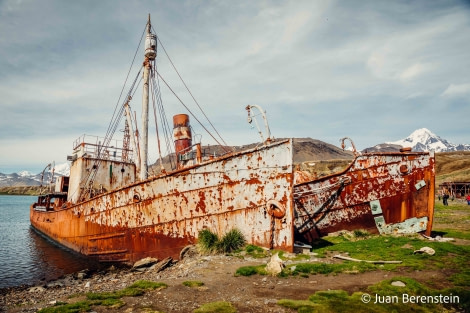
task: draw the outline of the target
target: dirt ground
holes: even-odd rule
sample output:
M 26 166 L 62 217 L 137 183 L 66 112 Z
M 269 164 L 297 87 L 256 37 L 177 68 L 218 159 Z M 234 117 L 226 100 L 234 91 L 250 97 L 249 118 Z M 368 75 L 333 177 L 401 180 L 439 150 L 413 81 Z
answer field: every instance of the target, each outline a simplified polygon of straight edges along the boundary
M 150 270 L 143 272 L 111 268 L 105 271 L 83 275 L 68 275 L 56 281 L 40 286 L 25 286 L 0 290 L 0 312 L 36 312 L 41 308 L 50 307 L 59 302 L 73 302 L 85 300 L 85 292 L 99 292 L 120 290 L 139 280 L 146 280 L 166 283 L 169 287 L 159 290 L 147 290 L 143 296 L 121 298 L 126 304 L 118 308 L 99 306 L 92 306 L 92 312 L 105 312 L 109 313 L 120 312 L 192 312 L 203 304 L 218 301 L 229 301 L 240 312 L 295 312 L 276 304 L 279 299 L 289 299 L 304 300 L 317 291 L 342 289 L 350 293 L 358 291 L 366 291 L 367 287 L 394 276 L 405 276 L 427 284 L 433 281 L 433 288 L 440 289 L 450 287 L 448 277 L 453 273 L 451 269 L 414 271 L 403 268 L 393 272 L 382 270 L 352 274 L 309 275 L 308 277 L 290 276 L 286 278 L 270 276 L 256 275 L 246 277 L 234 275 L 237 269 L 243 266 L 266 264 L 270 258 L 256 259 L 249 256 L 195 255 L 188 256 L 162 271 Z M 435 229 L 468 229 L 470 209 L 453 212 L 440 215 L 442 220 L 435 220 Z M 309 260 L 301 262 L 335 262 L 331 258 L 317 259 L 313 254 Z M 182 284 L 186 281 L 198 281 L 205 284 L 199 287 L 187 287 Z M 470 245 L 470 240 L 460 239 L 453 244 Z
M 4 311 L 11 312 L 35 312 L 39 309 L 50 306 L 57 302 L 72 302 L 85 300 L 85 296 L 69 296 L 91 292 L 113 291 L 124 288 L 138 280 L 146 280 L 164 282 L 169 286 L 161 290 L 148 290 L 143 296 L 121 298 L 126 304 L 119 308 L 111 308 L 103 306 L 94 306 L 92 310 L 96 312 L 191 312 L 205 303 L 219 301 L 228 301 L 240 312 L 294 312 L 276 304 L 279 299 L 292 299 L 303 300 L 318 290 L 334 290 L 341 289 L 349 292 L 364 291 L 367 287 L 383 280 L 402 275 L 424 282 L 432 281 L 437 282 L 436 288 L 448 287 L 445 283 L 446 271 L 406 271 L 399 272 L 377 271 L 354 274 L 322 275 L 311 275 L 306 278 L 297 276 L 285 278 L 256 275 L 246 277 L 242 276 L 237 277 L 233 275 L 240 266 L 266 264 L 268 259 L 255 259 L 247 258 L 243 260 L 239 257 L 218 255 L 189 257 L 158 273 L 151 270 L 144 272 L 134 272 L 127 269 L 110 270 L 105 273 L 96 273 L 87 278 L 79 279 L 71 275 L 51 283 L 42 290 L 32 290 L 30 288 L 7 289 L 0 297 L 0 302 Z M 185 287 L 183 281 L 203 281 L 202 287 Z M 312 258 L 312 262 L 319 261 Z

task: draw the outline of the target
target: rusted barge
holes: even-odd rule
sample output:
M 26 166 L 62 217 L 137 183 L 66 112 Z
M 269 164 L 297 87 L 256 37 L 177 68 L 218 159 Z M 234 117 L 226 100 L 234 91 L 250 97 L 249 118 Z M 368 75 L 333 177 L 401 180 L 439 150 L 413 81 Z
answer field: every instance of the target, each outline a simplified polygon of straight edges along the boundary
M 67 158 L 71 161 L 70 176 L 57 179 L 54 193 L 42 195 L 30 206 L 30 222 L 35 229 L 57 242 L 73 250 L 102 261 L 131 263 L 148 256 L 160 258 L 169 257 L 178 258 L 181 250 L 187 245 L 196 243 L 199 232 L 206 228 L 222 235 L 232 228 L 238 228 L 249 243 L 264 247 L 292 251 L 296 241 L 307 242 L 336 230 L 360 228 L 382 233 L 430 232 L 432 225 L 434 185 L 434 158 L 432 154 L 406 151 L 398 153 L 384 153 L 357 155 L 348 168 L 342 172 L 317 179 L 304 179 L 296 182 L 294 177 L 305 177 L 295 171 L 293 161 L 293 140 L 271 141 L 269 134 L 262 145 L 244 151 L 227 153 L 218 157 L 202 155 L 200 142 L 194 144 L 188 115 L 178 115 L 173 118 L 173 137 L 177 166 L 171 170 L 161 169 L 159 173 L 149 175 L 147 149 L 149 87 L 153 78 L 160 77 L 154 65 L 156 54 L 156 36 L 151 32 L 150 17 L 146 34 L 143 82 L 142 127 L 140 137 L 134 132 L 130 110 L 130 95 L 120 109 L 127 114 L 123 142 L 84 136 L 74 142 L 72 155 Z
M 308 242 L 336 231 L 345 230 L 365 229 L 372 233 L 389 234 L 424 232 L 429 236 L 432 228 L 434 205 L 434 154 L 426 152 L 411 152 L 408 148 L 395 153 L 369 153 L 356 156 L 349 166 L 341 172 L 310 181 L 302 181 L 298 179 L 294 187 L 293 197 L 294 201 L 296 239 Z

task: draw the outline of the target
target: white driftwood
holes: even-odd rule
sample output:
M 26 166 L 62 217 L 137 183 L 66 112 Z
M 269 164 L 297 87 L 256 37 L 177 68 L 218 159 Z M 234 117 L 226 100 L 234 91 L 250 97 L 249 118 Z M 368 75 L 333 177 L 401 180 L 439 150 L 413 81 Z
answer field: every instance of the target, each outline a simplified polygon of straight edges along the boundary
M 380 260 L 374 261 L 366 260 L 362 260 L 349 257 L 340 255 L 334 255 L 333 258 L 337 258 L 339 259 L 351 261 L 356 262 L 362 262 L 376 264 L 400 264 L 403 262 L 401 261 L 388 261 Z
M 440 236 L 432 237 L 427 236 L 423 234 L 422 236 L 427 239 L 431 241 L 435 241 L 444 242 L 454 241 L 456 239 L 452 238 L 444 238 Z

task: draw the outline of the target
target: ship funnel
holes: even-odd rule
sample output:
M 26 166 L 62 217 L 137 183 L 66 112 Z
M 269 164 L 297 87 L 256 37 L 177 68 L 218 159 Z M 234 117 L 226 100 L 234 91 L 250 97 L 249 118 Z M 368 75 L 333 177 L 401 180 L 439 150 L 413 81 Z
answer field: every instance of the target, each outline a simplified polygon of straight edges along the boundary
M 186 114 L 179 114 L 174 116 L 173 117 L 173 133 L 175 148 L 175 153 L 177 158 L 177 162 L 180 163 L 182 156 L 190 150 L 192 145 L 192 136 L 190 127 L 189 116 Z
M 156 43 L 157 45 L 156 39 L 156 35 L 151 33 L 147 33 L 145 43 L 145 57 L 146 57 L 150 60 L 154 60 L 156 57 Z

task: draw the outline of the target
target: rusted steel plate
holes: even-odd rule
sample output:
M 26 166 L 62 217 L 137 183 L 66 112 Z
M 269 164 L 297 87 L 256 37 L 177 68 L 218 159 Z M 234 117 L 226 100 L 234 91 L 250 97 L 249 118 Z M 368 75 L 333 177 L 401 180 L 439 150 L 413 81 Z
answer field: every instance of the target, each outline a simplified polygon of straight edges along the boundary
M 255 149 L 226 156 L 202 164 L 149 179 L 96 197 L 90 200 L 52 212 L 38 212 L 31 208 L 31 222 L 33 226 L 53 239 L 66 246 L 87 255 L 97 256 L 101 261 L 118 261 L 133 262 L 146 256 L 178 258 L 180 250 L 187 244 L 196 242 L 199 231 L 205 228 L 222 235 L 232 228 L 239 228 L 249 243 L 265 247 L 293 251 L 293 190 L 292 141 L 288 140 Z M 271 199 L 284 209 L 284 215 L 280 218 L 271 215 L 267 204 Z
M 434 203 L 434 154 L 405 152 L 399 153 L 366 154 L 357 157 L 345 171 L 316 180 L 301 183 L 294 185 L 295 222 L 296 240 L 304 240 L 309 241 L 335 231 L 342 230 L 367 229 L 375 233 L 380 232 L 376 223 L 376 217 L 382 216 L 388 227 L 380 229 L 394 229 L 401 232 L 406 232 L 406 225 L 418 230 L 416 223 L 402 224 L 392 228 L 391 224 L 401 223 L 409 219 L 427 217 L 426 226 L 420 219 L 419 229 L 425 230 L 429 235 L 432 227 Z M 373 212 L 371 204 L 376 202 L 380 205 L 381 211 Z

